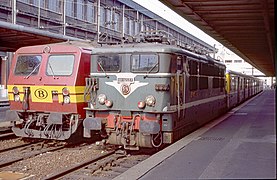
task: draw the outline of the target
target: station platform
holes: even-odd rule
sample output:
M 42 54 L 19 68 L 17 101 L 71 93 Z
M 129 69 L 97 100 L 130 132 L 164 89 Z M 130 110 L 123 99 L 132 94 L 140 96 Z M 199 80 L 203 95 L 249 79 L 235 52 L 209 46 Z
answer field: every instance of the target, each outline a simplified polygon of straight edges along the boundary
M 173 144 L 123 173 L 115 178 L 116 180 L 131 179 L 151 180 L 156 179 L 165 179 L 169 180 L 182 179 L 276 179 L 276 133 L 275 90 L 266 90 L 245 102 L 224 115 L 190 134 Z

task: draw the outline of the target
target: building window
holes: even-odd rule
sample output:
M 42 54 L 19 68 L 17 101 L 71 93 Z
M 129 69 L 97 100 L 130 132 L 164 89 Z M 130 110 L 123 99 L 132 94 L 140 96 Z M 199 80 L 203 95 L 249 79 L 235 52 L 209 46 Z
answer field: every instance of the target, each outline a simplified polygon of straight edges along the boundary
M 87 21 L 92 22 L 93 24 L 94 20 L 94 12 L 95 14 L 94 4 L 92 2 L 88 2 L 87 5 Z
M 134 35 L 134 22 L 131 18 L 129 21 L 129 23 L 130 35 Z
M 76 13 L 76 17 L 79 19 L 84 19 L 84 5 L 83 0 L 77 0 L 76 4 L 77 8 L 75 9 L 77 9 Z
M 135 25 L 134 29 L 135 28 L 134 34 L 137 35 L 139 31 L 139 23 L 137 22 L 136 21 L 134 27 Z
M 100 9 L 100 24 L 101 26 L 105 26 L 105 11 L 104 7 L 101 6 Z
M 124 27 L 125 34 L 130 34 L 130 32 L 129 29 L 130 31 L 129 26 L 129 19 L 130 18 L 124 17 L 125 26 Z
M 114 27 L 116 31 L 119 31 L 119 26 L 120 22 L 119 24 L 120 20 L 120 14 L 119 13 L 115 13 L 114 22 L 115 22 L 115 26 Z
M 74 17 L 74 0 L 67 0 L 66 3 L 66 15 L 70 17 Z
M 48 1 L 48 6 L 49 10 L 51 10 L 55 12 L 60 12 L 60 5 L 58 0 L 50 0 L 52 1 Z
M 29 0 L 19 0 L 19 1 L 27 3 L 29 3 Z
M 39 5 L 39 1 L 40 1 L 40 6 L 41 8 L 43 4 L 43 0 L 35 0 L 33 2 L 31 1 L 30 3 L 36 6 L 38 6 Z M 25 0 L 25 1 L 26 1 L 27 0 Z
M 110 9 L 106 9 L 106 15 L 105 20 L 105 24 L 108 29 L 111 29 L 112 25 L 111 27 L 111 10 Z

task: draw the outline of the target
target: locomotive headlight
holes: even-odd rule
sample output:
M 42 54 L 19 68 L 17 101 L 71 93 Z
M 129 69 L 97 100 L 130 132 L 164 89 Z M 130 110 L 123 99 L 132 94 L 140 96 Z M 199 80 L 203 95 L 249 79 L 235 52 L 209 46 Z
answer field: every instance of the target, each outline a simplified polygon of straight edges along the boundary
M 154 96 L 152 95 L 150 95 L 146 97 L 145 101 L 147 106 L 153 106 L 151 107 L 155 106 L 156 100 Z
M 98 100 L 99 104 L 104 105 L 106 100 L 107 100 L 107 99 L 106 95 L 102 94 L 101 93 L 98 97 Z
M 65 104 L 69 104 L 70 102 L 70 97 L 68 96 L 64 96 L 63 100 Z
M 106 107 L 110 108 L 111 106 L 112 108 L 113 102 L 112 100 L 111 100 L 106 100 L 105 103 Z
M 14 95 L 14 101 L 19 102 L 20 100 L 20 96 L 18 95 Z
M 62 89 L 62 93 L 64 96 L 68 96 L 69 94 L 69 89 L 65 87 Z
M 138 108 L 142 109 L 145 108 L 146 104 L 145 101 L 139 101 L 138 104 Z
M 69 95 L 70 93 L 68 88 L 64 87 L 62 90 L 63 97 L 63 101 L 65 104 L 69 104 L 70 102 L 70 96 Z
M 19 94 L 19 90 L 15 85 L 12 90 L 14 92 L 12 93 L 16 95 L 17 94 Z
M 18 87 L 14 86 L 12 90 L 12 91 L 14 95 L 14 101 L 19 102 L 20 102 L 19 90 Z

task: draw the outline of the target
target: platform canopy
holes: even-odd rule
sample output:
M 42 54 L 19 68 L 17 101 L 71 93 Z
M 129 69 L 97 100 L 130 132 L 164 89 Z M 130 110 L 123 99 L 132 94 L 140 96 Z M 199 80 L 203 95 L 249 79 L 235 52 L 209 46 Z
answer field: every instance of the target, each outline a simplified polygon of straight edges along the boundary
M 73 37 L 72 37 L 41 30 L 36 29 L 6 22 L 0 21 L 0 51 L 9 52 L 13 52 L 17 50 L 19 48 L 23 46 L 27 46 L 43 44 L 62 42 L 69 40 L 74 40 L 79 41 L 81 40 Z
M 228 48 L 249 63 L 262 72 L 267 76 L 275 76 L 275 36 L 274 13 L 274 0 L 159 0 L 190 22 L 198 27 Z

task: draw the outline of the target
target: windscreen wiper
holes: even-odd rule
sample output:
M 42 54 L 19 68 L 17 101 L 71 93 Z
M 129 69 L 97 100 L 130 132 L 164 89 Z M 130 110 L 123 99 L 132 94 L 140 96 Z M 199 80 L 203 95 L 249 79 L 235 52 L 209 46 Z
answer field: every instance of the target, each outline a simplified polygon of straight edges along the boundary
M 24 78 L 24 79 L 28 79 L 36 70 L 40 65 L 42 63 L 38 63 L 34 69 L 25 77 Z
M 148 71 L 144 77 L 145 79 L 147 77 L 150 72 L 152 72 L 152 70 L 158 65 L 158 61 L 154 66 L 153 65 L 149 71 Z
M 105 76 L 105 77 L 109 78 L 109 77 L 106 72 L 102 66 L 100 62 L 97 62 L 97 63 L 103 72 L 104 72 Z
M 52 73 L 53 78 L 55 78 L 55 75 L 52 67 L 49 61 L 48 64 Z

